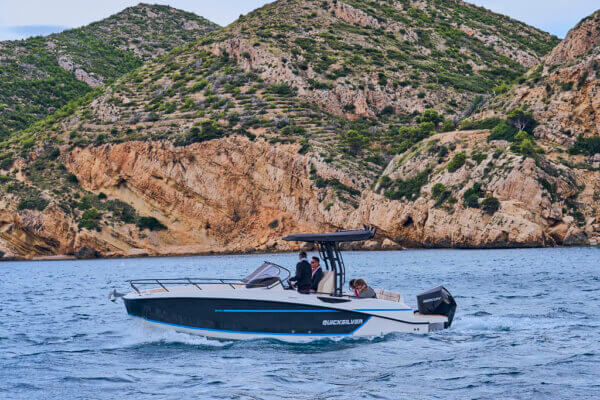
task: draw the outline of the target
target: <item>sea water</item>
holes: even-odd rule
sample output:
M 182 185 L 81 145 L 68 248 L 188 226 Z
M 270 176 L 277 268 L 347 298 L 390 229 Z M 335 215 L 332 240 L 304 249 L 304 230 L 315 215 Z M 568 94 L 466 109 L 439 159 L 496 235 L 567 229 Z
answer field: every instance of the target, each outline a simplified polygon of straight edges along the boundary
M 346 252 L 345 259 L 349 278 L 362 277 L 373 287 L 402 292 L 408 304 L 416 307 L 416 294 L 440 284 L 448 288 L 459 304 L 452 329 L 428 334 L 395 334 L 367 339 L 320 340 L 304 344 L 271 340 L 218 341 L 152 327 L 127 316 L 122 302 L 108 302 L 109 290 L 130 291 L 125 279 L 183 277 L 241 277 L 267 260 L 292 268 L 296 263 L 295 254 L 253 255 L 0 263 L 0 399 L 176 399 L 199 398 L 242 399 L 453 399 L 473 398 L 492 399 L 600 398 L 600 248 L 561 248 L 551 249 L 481 250 L 412 250 L 397 252 Z

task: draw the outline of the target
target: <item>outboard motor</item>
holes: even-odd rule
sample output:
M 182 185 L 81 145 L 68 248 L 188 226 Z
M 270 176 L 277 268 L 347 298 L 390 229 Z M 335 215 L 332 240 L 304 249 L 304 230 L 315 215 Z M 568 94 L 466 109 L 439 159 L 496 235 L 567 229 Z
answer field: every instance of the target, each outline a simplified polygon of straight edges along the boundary
M 448 290 L 442 286 L 437 287 L 429 290 L 421 294 L 417 295 L 418 309 L 419 313 L 423 315 L 430 315 L 434 314 L 441 315 L 445 315 L 448 319 L 443 328 L 449 328 L 452 323 L 457 305 L 454 299 Z

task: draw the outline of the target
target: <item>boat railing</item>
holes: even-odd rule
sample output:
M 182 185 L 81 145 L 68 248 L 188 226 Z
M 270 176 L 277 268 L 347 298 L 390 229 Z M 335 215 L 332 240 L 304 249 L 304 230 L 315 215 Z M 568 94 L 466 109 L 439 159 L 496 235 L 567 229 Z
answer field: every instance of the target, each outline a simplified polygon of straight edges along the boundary
M 140 293 L 139 287 L 155 286 L 159 286 L 168 293 L 169 291 L 169 287 L 186 285 L 184 286 L 193 286 L 202 291 L 202 285 L 213 285 L 217 284 L 226 285 L 236 290 L 236 285 L 246 285 L 243 281 L 239 279 L 207 278 L 150 278 L 148 279 L 139 279 L 127 281 L 136 293 Z

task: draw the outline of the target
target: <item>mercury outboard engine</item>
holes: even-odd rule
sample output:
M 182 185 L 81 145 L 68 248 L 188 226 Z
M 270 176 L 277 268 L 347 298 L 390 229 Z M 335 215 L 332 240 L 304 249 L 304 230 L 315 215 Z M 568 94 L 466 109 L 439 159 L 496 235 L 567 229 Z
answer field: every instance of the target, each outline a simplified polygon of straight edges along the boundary
M 442 286 L 437 287 L 429 290 L 421 294 L 417 295 L 418 309 L 419 313 L 423 315 L 429 315 L 434 314 L 441 315 L 445 315 L 448 319 L 443 328 L 449 328 L 452 323 L 457 305 L 454 299 L 448 290 Z

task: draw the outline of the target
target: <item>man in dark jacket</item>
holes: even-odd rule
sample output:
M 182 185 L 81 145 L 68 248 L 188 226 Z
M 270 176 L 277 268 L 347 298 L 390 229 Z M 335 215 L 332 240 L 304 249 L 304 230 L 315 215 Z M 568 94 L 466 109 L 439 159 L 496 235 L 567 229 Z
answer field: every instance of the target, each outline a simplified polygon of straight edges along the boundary
M 311 260 L 310 265 L 311 263 L 312 275 L 312 280 L 311 289 L 316 292 L 318 289 L 319 282 L 320 282 L 324 275 L 323 271 L 320 265 L 320 260 L 318 257 L 314 256 Z
M 312 284 L 311 275 L 312 275 L 311 266 L 308 262 L 306 252 L 302 251 L 299 254 L 299 261 L 296 266 L 296 275 L 288 280 L 292 282 L 296 282 L 298 292 L 301 293 L 306 294 L 310 293 L 311 285 Z

